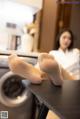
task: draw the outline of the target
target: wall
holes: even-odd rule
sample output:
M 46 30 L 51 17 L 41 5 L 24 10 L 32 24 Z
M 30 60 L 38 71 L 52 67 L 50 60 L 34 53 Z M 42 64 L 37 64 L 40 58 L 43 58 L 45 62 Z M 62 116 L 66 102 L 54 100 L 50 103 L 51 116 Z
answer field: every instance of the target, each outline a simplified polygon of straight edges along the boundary
M 80 48 L 80 3 L 79 5 L 77 4 L 78 5 L 73 5 L 72 7 L 71 20 L 70 27 L 72 30 L 75 36 L 74 48 L 75 47 L 76 47 Z
M 12 0 L 14 1 L 21 2 L 19 3 L 24 3 L 30 5 L 32 5 L 34 7 L 35 6 L 39 8 L 42 8 L 42 0 Z
M 38 11 L 43 8 L 42 7 L 43 0 L 13 0 L 11 1 L 15 1 L 19 3 L 32 6 L 34 9 L 36 13 L 38 9 Z
M 10 28 L 6 27 L 6 24 L 4 18 L 2 21 L 0 18 L 0 50 L 6 50 L 10 48 L 11 49 L 12 40 L 12 36 L 17 36 L 15 35 L 20 36 L 22 35 L 22 31 L 17 25 L 16 28 Z

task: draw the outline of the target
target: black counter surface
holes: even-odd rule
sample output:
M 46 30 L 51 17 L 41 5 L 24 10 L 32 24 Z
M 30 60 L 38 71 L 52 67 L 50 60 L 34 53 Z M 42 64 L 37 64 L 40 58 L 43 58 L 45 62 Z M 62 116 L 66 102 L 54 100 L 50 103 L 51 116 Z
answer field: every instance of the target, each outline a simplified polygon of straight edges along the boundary
M 29 86 L 29 90 L 44 104 L 50 109 L 54 112 L 59 116 L 60 116 L 61 119 L 80 119 L 80 81 L 78 80 L 74 81 L 68 80 L 64 80 L 64 82 L 62 86 L 63 87 L 58 87 L 53 85 L 50 81 L 46 80 L 41 83 L 43 84 L 38 85 L 30 84 Z

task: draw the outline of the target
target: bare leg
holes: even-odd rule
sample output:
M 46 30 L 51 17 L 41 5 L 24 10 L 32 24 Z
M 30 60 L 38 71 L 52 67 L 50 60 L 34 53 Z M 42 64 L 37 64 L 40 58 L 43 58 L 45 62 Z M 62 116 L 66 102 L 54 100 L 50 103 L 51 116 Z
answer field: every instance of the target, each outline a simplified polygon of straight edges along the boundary
M 51 80 L 53 84 L 58 85 L 62 85 L 63 81 L 62 75 L 61 74 L 60 69 L 58 64 L 54 58 L 54 57 L 46 53 L 41 53 L 38 59 L 39 63 L 40 69 L 45 72 L 49 75 L 50 79 Z
M 29 80 L 33 83 L 35 84 L 39 84 L 43 81 L 41 80 L 44 80 L 44 72 L 43 72 L 40 70 L 34 67 L 30 64 L 25 62 L 15 54 L 11 54 L 13 55 L 9 56 L 8 60 L 9 58 L 9 66 L 12 72 L 14 72 L 14 73 L 23 77 Z

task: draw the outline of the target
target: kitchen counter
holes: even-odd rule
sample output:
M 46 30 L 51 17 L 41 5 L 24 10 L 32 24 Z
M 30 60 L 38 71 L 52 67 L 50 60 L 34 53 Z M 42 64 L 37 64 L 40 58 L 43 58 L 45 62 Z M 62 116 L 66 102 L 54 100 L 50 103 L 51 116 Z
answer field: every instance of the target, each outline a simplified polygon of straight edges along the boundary
M 40 111 L 40 113 L 38 119 L 46 119 L 46 115 L 49 109 L 56 113 L 60 118 L 61 119 L 80 119 L 80 80 L 77 81 L 73 80 L 75 81 L 69 80 L 64 80 L 64 82 L 62 86 L 61 87 L 55 86 L 48 80 L 46 80 L 41 83 L 43 84 L 37 85 L 31 84 L 29 85 L 29 89 L 36 98 L 37 96 L 37 98 L 42 104 Z
M 31 63 L 29 64 L 35 65 L 37 63 L 37 59 L 39 54 L 38 52 L 27 52 L 27 53 L 16 51 L 11 51 L 8 50 L 4 51 L 0 51 L 0 68 L 4 67 L 2 68 L 6 67 L 4 68 L 8 67 L 8 56 L 12 53 L 10 52 L 14 52 L 21 58 L 26 62 Z
M 12 51 L 13 52 L 15 53 L 19 56 L 26 57 L 37 58 L 40 53 L 38 52 L 25 52 L 27 53 L 18 51 L 12 50 L 13 51 L 9 50 L 5 50 L 7 51 L 0 51 L 0 55 L 10 55 Z

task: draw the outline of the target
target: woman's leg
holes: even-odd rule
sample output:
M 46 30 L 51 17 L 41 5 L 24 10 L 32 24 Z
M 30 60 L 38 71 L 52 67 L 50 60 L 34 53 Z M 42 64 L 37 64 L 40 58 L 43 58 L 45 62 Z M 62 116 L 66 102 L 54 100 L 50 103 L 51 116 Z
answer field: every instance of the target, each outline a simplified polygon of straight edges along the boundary
M 47 73 L 50 78 L 50 80 L 51 80 L 53 84 L 58 85 L 62 85 L 63 81 L 63 80 L 60 69 L 58 64 L 54 58 L 54 57 L 50 55 L 47 53 L 41 53 L 38 59 L 39 65 L 41 70 Z
M 44 80 L 44 72 L 43 72 L 39 69 L 28 63 L 23 61 L 22 59 L 15 54 L 11 54 L 13 55 L 9 56 L 8 60 L 9 58 L 9 67 L 13 73 L 14 72 L 16 74 L 21 76 L 29 80 L 33 83 L 35 84 L 39 84 L 43 81 L 41 80 Z

